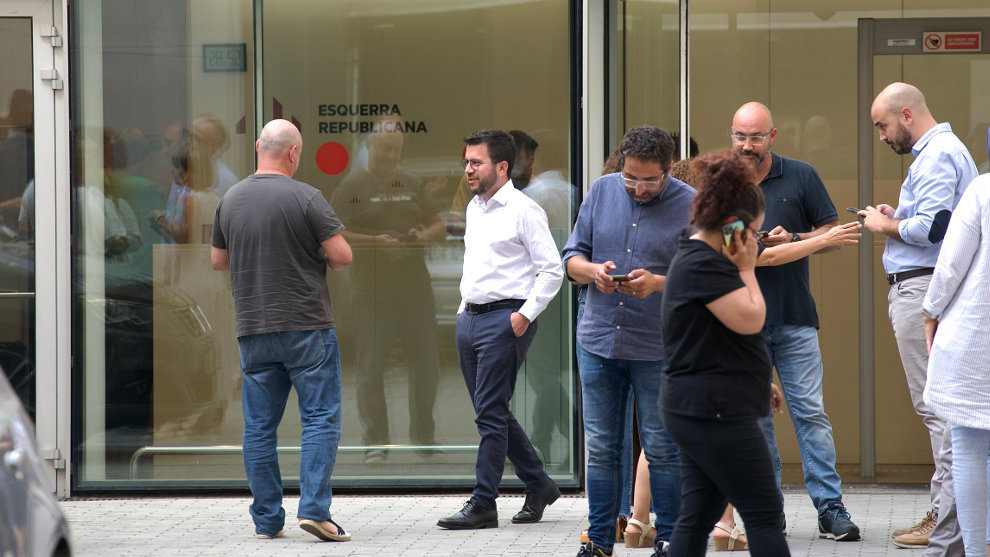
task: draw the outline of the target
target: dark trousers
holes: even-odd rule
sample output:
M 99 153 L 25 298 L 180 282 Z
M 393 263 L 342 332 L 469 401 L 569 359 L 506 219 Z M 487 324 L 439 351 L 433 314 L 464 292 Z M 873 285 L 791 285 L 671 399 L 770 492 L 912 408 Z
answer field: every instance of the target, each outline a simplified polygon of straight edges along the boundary
M 457 317 L 456 336 L 459 362 L 476 414 L 475 422 L 481 438 L 476 465 L 476 485 L 472 499 L 481 506 L 494 509 L 506 457 L 510 460 L 518 477 L 524 482 L 527 492 L 536 492 L 549 480 L 529 439 L 511 412 L 509 404 L 515 388 L 516 376 L 537 329 L 536 321 L 532 322 L 522 337 L 517 338 L 513 332 L 510 321 L 511 308 L 474 315 L 465 310 Z
M 724 422 L 689 417 L 663 412 L 663 422 L 668 434 L 680 448 L 682 497 L 679 516 L 670 541 L 670 557 L 698 557 L 705 556 L 709 533 L 721 516 L 728 501 L 733 504 L 744 521 L 751 555 L 773 557 L 789 556 L 790 552 L 780 526 L 780 518 L 783 508 L 777 490 L 773 467 L 767 444 L 757 419 Z

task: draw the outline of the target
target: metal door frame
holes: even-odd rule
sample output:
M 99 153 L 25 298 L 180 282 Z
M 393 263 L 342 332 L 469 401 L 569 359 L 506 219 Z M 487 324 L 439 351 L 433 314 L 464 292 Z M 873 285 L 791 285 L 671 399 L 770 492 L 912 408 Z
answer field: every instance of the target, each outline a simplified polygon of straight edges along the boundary
M 915 18 L 881 19 L 863 18 L 858 20 L 858 129 L 858 208 L 873 204 L 873 150 L 877 139 L 869 116 L 874 96 L 874 56 L 924 54 L 934 56 L 950 56 L 957 53 L 924 53 L 923 48 L 923 33 L 931 32 L 982 31 L 981 52 L 990 55 L 990 18 Z M 876 476 L 876 445 L 874 361 L 875 356 L 874 335 L 874 281 L 875 265 L 873 249 L 873 234 L 864 229 L 859 251 L 859 278 L 860 419 L 861 477 L 873 480 Z

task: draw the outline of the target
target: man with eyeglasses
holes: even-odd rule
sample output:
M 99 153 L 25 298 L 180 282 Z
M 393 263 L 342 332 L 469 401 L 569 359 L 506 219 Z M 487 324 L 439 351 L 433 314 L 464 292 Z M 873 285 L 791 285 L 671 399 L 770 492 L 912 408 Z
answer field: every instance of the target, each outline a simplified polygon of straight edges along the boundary
M 462 165 L 473 199 L 467 204 L 464 263 L 460 290 L 462 298 L 457 316 L 456 341 L 460 366 L 476 414 L 475 421 L 481 437 L 476 464 L 477 483 L 472 496 L 459 512 L 438 521 L 438 526 L 449 529 L 473 529 L 498 527 L 496 500 L 506 457 L 527 489 L 523 509 L 511 519 L 515 524 L 541 521 L 545 507 L 555 502 L 561 493 L 548 475 L 530 441 L 510 410 L 510 400 L 514 391 L 516 376 L 537 330 L 537 318 L 558 292 L 563 276 L 560 257 L 549 230 L 546 215 L 539 205 L 514 187 L 510 179 L 516 154 L 513 138 L 506 131 L 488 129 L 466 136 Z
M 612 556 L 615 539 L 615 520 L 620 508 L 623 487 L 619 485 L 623 432 L 628 390 L 633 390 L 641 442 L 649 464 L 650 488 L 656 518 L 655 557 L 667 556 L 667 544 L 678 515 L 681 495 L 678 449 L 663 429 L 658 408 L 661 372 L 665 366 L 660 314 L 666 272 L 677 247 L 677 239 L 689 226 L 690 206 L 696 191 L 683 182 L 669 176 L 674 143 L 666 131 L 649 125 L 631 128 L 623 138 L 619 149 L 621 172 L 603 176 L 594 182 L 581 206 L 575 228 L 562 252 L 567 277 L 576 284 L 591 284 L 577 331 L 577 352 L 582 391 L 584 428 L 587 436 L 588 466 L 589 541 L 581 547 L 578 557 Z
M 808 257 L 782 265 L 757 267 L 756 276 L 766 303 L 766 319 L 762 333 L 782 388 L 796 434 L 803 464 L 805 485 L 818 513 L 819 537 L 845 541 L 859 540 L 860 533 L 842 502 L 841 480 L 836 470 L 836 459 L 831 424 L 824 409 L 822 388 L 823 368 L 817 332 L 819 322 L 814 300 L 810 291 Z M 760 243 L 765 247 L 806 240 L 824 233 L 838 224 L 838 214 L 818 173 L 807 163 L 778 155 L 771 150 L 777 134 L 769 109 L 761 103 L 751 101 L 741 106 L 734 115 L 730 132 L 733 149 L 754 165 L 756 177 L 766 199 L 764 227 L 770 232 Z M 774 435 L 772 415 L 769 411 L 764 421 L 764 430 L 775 466 L 778 488 L 781 480 L 781 465 Z M 783 515 L 780 527 L 786 528 Z

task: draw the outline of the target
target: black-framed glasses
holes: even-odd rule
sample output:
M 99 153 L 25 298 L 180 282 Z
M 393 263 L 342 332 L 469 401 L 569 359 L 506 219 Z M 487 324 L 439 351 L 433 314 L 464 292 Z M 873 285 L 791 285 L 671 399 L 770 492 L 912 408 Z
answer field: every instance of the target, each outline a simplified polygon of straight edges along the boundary
M 490 164 L 490 161 L 472 160 L 465 159 L 461 159 L 460 162 L 462 169 L 466 169 L 470 166 L 471 168 L 476 170 L 485 164 Z
M 759 146 L 763 144 L 772 136 L 773 131 L 772 129 L 765 134 L 760 134 L 748 135 L 734 132 L 730 130 L 729 136 L 734 144 L 744 144 L 748 142 L 753 145 Z

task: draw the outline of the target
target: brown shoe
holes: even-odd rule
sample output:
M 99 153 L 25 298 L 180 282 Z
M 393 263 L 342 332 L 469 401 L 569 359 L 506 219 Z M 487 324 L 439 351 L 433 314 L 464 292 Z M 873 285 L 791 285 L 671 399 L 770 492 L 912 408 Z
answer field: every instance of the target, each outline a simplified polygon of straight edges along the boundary
M 922 520 L 918 523 L 909 527 L 898 529 L 892 532 L 891 537 L 894 538 L 920 529 L 929 522 L 936 522 L 937 516 L 934 510 L 930 510 Z
M 931 520 L 925 521 L 918 529 L 896 537 L 893 540 L 893 544 L 897 547 L 910 549 L 915 548 L 923 549 L 927 547 L 929 540 L 929 536 L 935 525 L 937 519 L 933 518 Z

